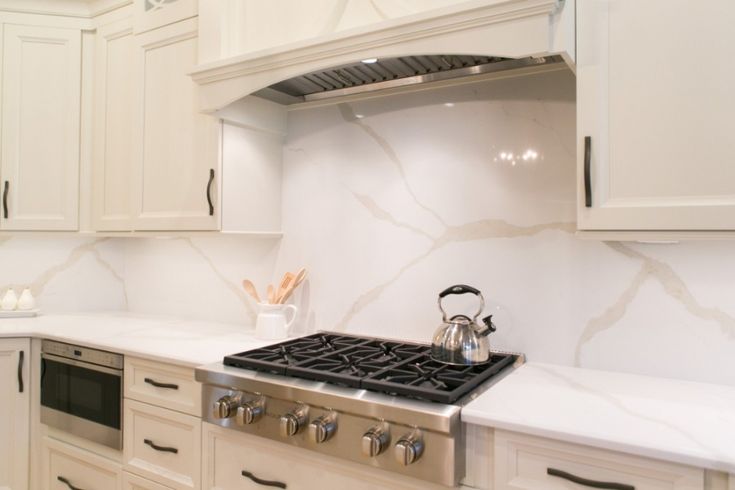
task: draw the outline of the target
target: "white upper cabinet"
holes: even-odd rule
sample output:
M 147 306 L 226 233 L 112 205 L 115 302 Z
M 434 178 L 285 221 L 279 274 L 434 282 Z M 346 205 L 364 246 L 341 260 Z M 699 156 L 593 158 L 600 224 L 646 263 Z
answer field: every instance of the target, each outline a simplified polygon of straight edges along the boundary
M 0 488 L 7 490 L 27 490 L 29 473 L 29 456 L 30 388 L 29 377 L 30 343 L 29 339 L 0 339 L 0 401 L 0 460 Z
M 134 194 L 134 230 L 218 230 L 220 223 L 219 202 L 220 122 L 216 117 L 199 113 L 197 86 L 187 74 L 196 64 L 197 42 L 197 19 L 189 19 L 135 36 L 137 46 L 135 82 L 140 94 L 136 100 L 137 111 L 134 122 Z
M 735 72 L 728 60 L 735 58 L 735 2 L 724 0 L 693 2 L 686 0 L 647 0 L 641 3 L 622 0 L 584 0 L 577 3 L 578 163 L 578 228 L 582 230 L 735 230 L 735 141 L 733 137 L 735 106 Z
M 135 60 L 135 46 L 131 19 L 126 19 L 98 28 L 96 36 L 94 142 L 93 187 L 93 227 L 100 231 L 132 230 L 132 166 L 134 153 L 132 147 L 132 131 L 134 99 L 133 94 L 134 83 L 130 72 Z
M 2 66 L 2 125 L 0 173 L 3 209 L 0 218 L 0 230 L 76 230 L 78 226 L 80 131 L 81 49 L 81 30 L 72 29 L 4 24 L 3 29 Z

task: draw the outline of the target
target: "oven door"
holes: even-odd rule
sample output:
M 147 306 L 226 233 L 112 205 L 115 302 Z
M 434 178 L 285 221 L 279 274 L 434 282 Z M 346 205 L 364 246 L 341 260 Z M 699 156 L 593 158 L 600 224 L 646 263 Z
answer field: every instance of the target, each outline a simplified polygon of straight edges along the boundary
M 122 449 L 122 371 L 62 357 L 42 352 L 41 367 L 41 422 L 48 425 L 115 449 Z

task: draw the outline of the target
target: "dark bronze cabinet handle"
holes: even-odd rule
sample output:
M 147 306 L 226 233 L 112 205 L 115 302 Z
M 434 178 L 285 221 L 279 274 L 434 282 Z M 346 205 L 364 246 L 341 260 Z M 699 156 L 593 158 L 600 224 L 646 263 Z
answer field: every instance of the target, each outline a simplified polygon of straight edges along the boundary
M 80 488 L 73 485 L 72 485 L 70 481 L 64 477 L 60 476 L 57 476 L 57 480 L 62 483 L 66 485 L 70 490 L 84 490 Z
M 144 439 L 144 444 L 148 445 L 149 446 L 153 449 L 157 451 L 163 452 L 167 452 L 175 454 L 179 453 L 177 448 L 170 447 L 160 446 L 156 444 L 149 439 Z
M 211 196 L 211 190 L 212 184 L 214 180 L 215 174 L 215 170 L 210 168 L 209 178 L 207 186 L 206 195 L 208 203 L 209 209 L 209 216 L 213 216 L 214 212 L 214 208 Z
M 610 482 L 604 482 L 586 479 L 574 475 L 554 468 L 547 468 L 547 474 L 553 476 L 561 478 L 583 486 L 594 488 L 610 490 L 635 490 L 634 486 L 625 484 Z
M 258 485 L 273 487 L 285 489 L 288 488 L 286 484 L 281 482 L 275 481 L 264 480 L 257 477 L 252 473 L 248 471 L 243 470 L 241 473 L 244 477 L 248 478 Z
M 584 140 L 584 179 L 585 201 L 585 207 L 592 207 L 591 175 L 591 136 L 586 136 Z
M 177 384 L 168 383 L 164 383 L 158 382 L 150 378 L 144 378 L 144 382 L 151 385 L 155 387 L 168 389 L 177 390 L 180 388 Z
M 19 353 L 19 358 L 17 371 L 18 381 L 19 392 L 22 393 L 24 392 L 23 368 L 24 360 L 24 352 L 22 349 Z
M 4 183 L 3 198 L 3 215 L 6 220 L 8 217 L 8 208 L 7 199 L 9 191 L 9 181 L 5 181 Z

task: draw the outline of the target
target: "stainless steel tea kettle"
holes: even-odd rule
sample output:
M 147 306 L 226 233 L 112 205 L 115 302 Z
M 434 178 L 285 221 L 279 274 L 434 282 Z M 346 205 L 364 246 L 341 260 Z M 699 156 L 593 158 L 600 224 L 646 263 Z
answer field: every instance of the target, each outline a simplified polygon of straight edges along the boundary
M 487 363 L 490 359 L 490 348 L 487 336 L 497 329 L 491 320 L 492 315 L 483 318 L 484 327 L 479 325 L 475 322 L 485 307 L 484 299 L 480 291 L 470 286 L 464 285 L 455 285 L 446 289 L 439 294 L 438 301 L 439 308 L 443 315 L 442 323 L 434 334 L 432 342 L 431 355 L 434 360 L 443 363 L 455 365 L 471 365 Z M 471 319 L 465 315 L 455 315 L 448 320 L 446 312 L 442 305 L 442 299 L 449 295 L 459 295 L 469 293 L 476 295 L 480 301 L 480 307 Z

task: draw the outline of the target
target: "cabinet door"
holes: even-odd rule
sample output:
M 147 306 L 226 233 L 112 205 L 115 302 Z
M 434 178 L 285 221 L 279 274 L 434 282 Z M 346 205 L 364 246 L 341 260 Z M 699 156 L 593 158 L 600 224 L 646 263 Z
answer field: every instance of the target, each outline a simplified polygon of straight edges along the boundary
M 220 125 L 215 117 L 199 113 L 197 87 L 187 74 L 196 65 L 197 45 L 197 19 L 189 19 L 136 36 L 138 44 L 138 80 L 142 94 L 140 101 L 140 113 L 136 120 L 136 148 L 138 160 L 136 182 L 135 205 L 138 209 L 134 227 L 139 230 L 214 230 L 219 228 L 218 190 L 220 151 Z
M 131 172 L 133 164 L 132 135 L 134 96 L 133 88 L 134 82 L 130 70 L 135 61 L 135 48 L 131 18 L 99 27 L 96 38 L 95 110 L 94 162 L 93 167 L 93 217 L 95 230 L 106 231 L 123 231 L 132 229 L 132 219 Z
M 735 140 L 732 136 L 735 125 L 732 115 L 735 111 L 735 72 L 727 61 L 735 57 L 735 3 L 730 0 L 710 0 L 706 2 L 691 2 L 687 0 L 648 0 L 642 3 L 619 0 L 585 0 L 577 3 L 578 163 L 578 226 L 585 230 L 735 230 Z M 589 157 L 590 201 L 588 208 L 585 201 L 585 156 Z M 585 152 L 585 140 L 588 136 L 590 144 Z
M 29 339 L 0 339 L 0 488 L 11 490 L 28 490 L 29 456 L 30 386 L 29 377 L 30 343 Z
M 81 46 L 80 30 L 5 24 L 3 28 L 2 67 L 2 124 L 0 176 L 2 180 L 3 206 L 0 228 L 7 230 L 77 230 L 78 224 L 80 125 Z

